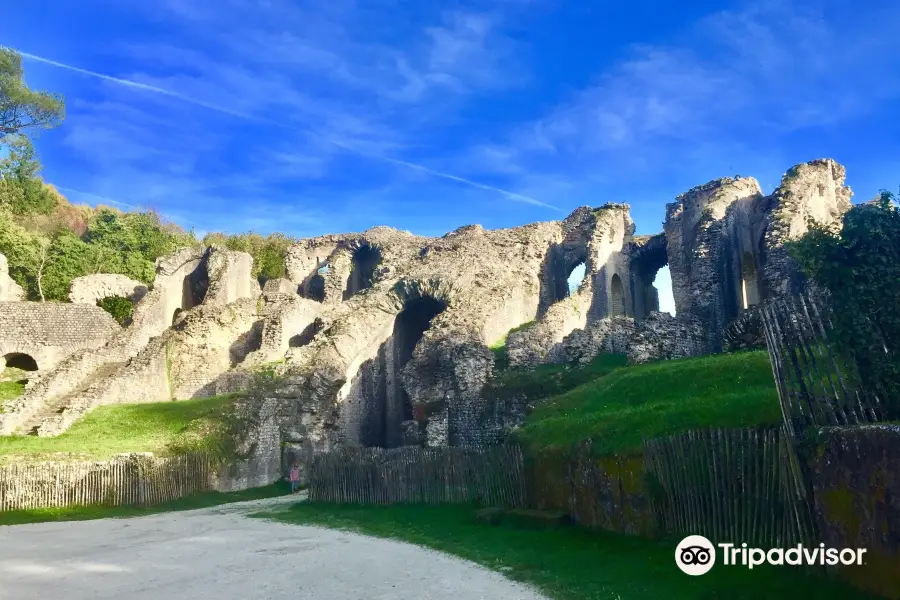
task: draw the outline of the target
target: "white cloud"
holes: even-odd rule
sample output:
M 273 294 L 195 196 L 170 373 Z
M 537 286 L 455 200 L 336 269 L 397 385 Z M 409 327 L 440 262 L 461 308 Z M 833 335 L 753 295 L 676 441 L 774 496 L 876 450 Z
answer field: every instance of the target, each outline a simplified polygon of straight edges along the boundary
M 553 177 L 566 175 L 571 181 L 590 179 L 601 173 L 658 168 L 661 163 L 675 161 L 702 146 L 712 155 L 760 133 L 784 134 L 804 128 L 824 126 L 862 116 L 888 99 L 900 97 L 900 40 L 895 33 L 900 21 L 900 10 L 885 1 L 855 8 L 858 20 L 849 22 L 834 11 L 818 10 L 815 2 L 785 2 L 748 3 L 743 10 L 716 13 L 698 22 L 669 44 L 632 46 L 622 60 L 599 74 L 593 83 L 535 121 L 518 126 L 506 137 L 469 148 L 461 164 L 480 165 L 480 172 L 488 172 L 492 161 L 483 161 L 484 156 L 499 157 L 495 173 L 531 172 Z

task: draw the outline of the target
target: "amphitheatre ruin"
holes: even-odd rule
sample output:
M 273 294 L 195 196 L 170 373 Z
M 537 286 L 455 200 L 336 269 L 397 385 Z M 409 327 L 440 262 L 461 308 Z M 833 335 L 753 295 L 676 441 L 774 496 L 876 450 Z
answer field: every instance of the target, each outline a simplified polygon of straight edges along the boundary
M 32 371 L 23 395 L 6 402 L 0 414 L 0 434 L 58 435 L 85 413 L 100 405 L 190 399 L 248 390 L 261 368 L 277 371 L 279 384 L 257 406 L 256 451 L 265 464 L 259 479 L 271 481 L 280 464 L 275 456 L 281 444 L 304 451 L 343 445 L 393 448 L 404 445 L 461 446 L 493 444 L 523 420 L 525 407 L 514 401 L 498 401 L 482 392 L 496 365 L 491 347 L 504 342 L 513 366 L 586 361 L 603 351 L 627 354 L 631 363 L 712 353 L 754 341 L 752 327 L 741 327 L 741 315 L 763 300 L 797 292 L 803 280 L 783 244 L 805 232 L 810 218 L 824 224 L 838 220 L 852 205 L 843 167 L 829 158 L 791 167 L 774 193 L 765 196 L 755 178 L 722 178 L 691 189 L 668 204 L 662 232 L 638 237 L 625 203 L 575 209 L 566 219 L 497 230 L 467 225 L 438 238 L 421 237 L 387 227 L 300 240 L 286 254 L 286 277 L 260 284 L 251 277 L 251 256 L 218 248 L 184 248 L 157 262 L 157 275 L 150 288 L 120 275 L 96 274 L 72 282 L 69 303 L 25 302 L 0 255 L 0 363 Z M 665 264 L 670 268 L 677 317 L 661 312 L 653 278 Z M 128 298 L 134 303 L 133 317 L 122 327 L 96 303 L 111 295 Z M 586 272 L 579 286 L 570 293 L 567 278 L 582 263 Z

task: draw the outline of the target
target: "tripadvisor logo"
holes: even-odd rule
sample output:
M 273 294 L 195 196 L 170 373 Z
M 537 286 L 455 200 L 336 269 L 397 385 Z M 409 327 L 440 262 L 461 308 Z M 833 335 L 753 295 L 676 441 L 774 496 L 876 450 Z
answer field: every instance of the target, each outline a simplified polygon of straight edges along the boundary
M 694 576 L 705 574 L 714 566 L 716 558 L 715 547 L 707 538 L 697 535 L 692 535 L 683 539 L 678 545 L 676 549 L 675 556 L 676 564 L 684 573 Z
M 822 544 L 817 547 L 805 547 L 801 544 L 790 548 L 774 548 L 767 550 L 750 547 L 745 543 L 738 545 L 731 543 L 720 543 L 715 545 L 703 536 L 691 535 L 682 540 L 678 545 L 675 552 L 676 565 L 686 574 L 695 576 L 707 573 L 716 564 L 716 546 L 722 550 L 722 564 L 726 566 L 744 566 L 750 569 L 764 564 L 779 565 L 823 565 L 834 566 L 839 564 L 846 565 L 864 565 L 863 555 L 868 551 L 862 548 L 829 548 Z

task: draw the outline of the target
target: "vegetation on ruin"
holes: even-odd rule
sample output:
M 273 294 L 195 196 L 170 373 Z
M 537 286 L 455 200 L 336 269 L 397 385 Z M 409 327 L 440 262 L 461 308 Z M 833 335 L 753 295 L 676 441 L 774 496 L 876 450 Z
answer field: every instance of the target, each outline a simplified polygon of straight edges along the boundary
M 246 252 L 253 257 L 252 276 L 262 283 L 270 279 L 275 279 L 285 277 L 286 273 L 285 259 L 287 251 L 297 240 L 282 233 L 275 233 L 265 236 L 252 232 L 236 234 L 212 233 L 205 236 L 202 241 L 205 246 L 216 245 L 230 250 Z
M 474 508 L 463 505 L 409 505 L 365 506 L 300 503 L 285 511 L 255 515 L 287 523 L 320 526 L 409 542 L 455 555 L 501 573 L 508 578 L 535 586 L 550 598 L 565 600 L 610 598 L 624 600 L 727 598 L 734 600 L 805 597 L 847 600 L 873 598 L 845 584 L 795 569 L 762 566 L 754 569 L 717 567 L 702 577 L 687 577 L 676 568 L 673 558 L 677 540 L 656 540 L 566 526 L 532 528 L 506 523 L 490 525 L 477 521 Z
M 582 440 L 593 439 L 595 452 L 603 455 L 639 449 L 644 438 L 669 435 L 696 428 L 711 427 L 750 427 L 780 423 L 782 418 L 777 393 L 766 351 L 752 351 L 656 362 L 616 369 L 607 374 L 539 404 L 515 436 L 533 450 L 550 448 L 569 449 Z
M 853 207 L 845 216 L 842 224 L 830 227 L 811 222 L 808 233 L 788 246 L 790 252 L 809 276 L 822 288 L 830 292 L 833 309 L 833 336 L 846 358 L 845 363 L 857 365 L 861 380 L 875 387 L 884 402 L 885 418 L 900 419 L 900 313 L 897 309 L 900 292 L 900 213 L 892 193 L 883 191 L 876 203 Z
M 24 391 L 25 383 L 27 382 L 28 372 L 20 369 L 8 367 L 0 371 L 0 413 L 3 413 L 3 404 L 5 401 L 12 400 L 19 397 Z
M 152 452 L 158 455 L 174 454 L 200 450 L 220 452 L 225 444 L 224 435 L 219 435 L 221 421 L 229 414 L 233 396 L 220 396 L 211 398 L 140 404 L 124 404 L 98 407 L 81 418 L 69 429 L 58 437 L 45 438 L 33 436 L 0 436 L 0 461 L 30 459 L 106 459 L 116 454 L 134 452 Z
M 143 508 L 134 506 L 118 506 L 114 507 L 96 506 L 87 506 L 8 511 L 0 512 L 0 526 L 45 522 L 90 520 L 108 518 L 124 518 L 145 516 L 155 514 L 213 507 L 225 504 L 277 497 L 290 493 L 290 487 L 286 481 L 266 486 L 231 492 L 205 492 L 191 495 L 155 506 Z

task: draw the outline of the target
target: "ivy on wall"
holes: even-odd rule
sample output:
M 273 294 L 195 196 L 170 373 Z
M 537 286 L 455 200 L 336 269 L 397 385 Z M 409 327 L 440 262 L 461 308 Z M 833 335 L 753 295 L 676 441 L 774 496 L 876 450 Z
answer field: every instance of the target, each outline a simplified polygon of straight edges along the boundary
M 788 246 L 789 252 L 799 263 L 804 271 L 816 284 L 830 293 L 834 309 L 833 334 L 840 348 L 857 366 L 862 380 L 881 395 L 886 419 L 900 419 L 900 214 L 893 194 L 884 190 L 876 201 L 853 207 L 845 216 L 842 224 L 830 226 L 811 223 L 808 233 Z

